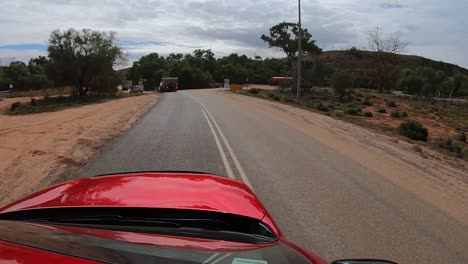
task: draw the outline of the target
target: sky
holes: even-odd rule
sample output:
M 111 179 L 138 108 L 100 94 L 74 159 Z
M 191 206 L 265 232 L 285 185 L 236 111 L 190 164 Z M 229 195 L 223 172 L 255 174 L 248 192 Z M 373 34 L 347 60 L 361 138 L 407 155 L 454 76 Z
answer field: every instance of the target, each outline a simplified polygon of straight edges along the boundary
M 279 50 L 270 48 L 259 38 L 263 34 L 267 34 L 270 27 L 282 21 L 297 22 L 297 0 L 138 0 L 14 0 L 0 0 L 2 11 L 0 18 L 0 65 L 5 65 L 14 60 L 28 61 L 31 57 L 47 54 L 47 42 L 51 31 L 55 29 L 65 30 L 71 28 L 79 29 L 86 28 L 101 31 L 115 31 L 120 45 L 128 55 L 127 65 L 152 51 L 164 56 L 170 53 L 190 53 L 196 49 L 212 49 L 218 58 L 234 52 L 250 56 L 283 57 Z M 338 50 L 350 48 L 354 46 L 361 49 L 367 48 L 366 32 L 378 26 L 382 28 L 386 34 L 401 32 L 403 40 L 409 44 L 405 53 L 452 63 L 468 68 L 468 17 L 466 13 L 468 9 L 468 0 L 402 0 L 302 0 L 303 26 L 309 30 L 320 47 L 325 50 Z

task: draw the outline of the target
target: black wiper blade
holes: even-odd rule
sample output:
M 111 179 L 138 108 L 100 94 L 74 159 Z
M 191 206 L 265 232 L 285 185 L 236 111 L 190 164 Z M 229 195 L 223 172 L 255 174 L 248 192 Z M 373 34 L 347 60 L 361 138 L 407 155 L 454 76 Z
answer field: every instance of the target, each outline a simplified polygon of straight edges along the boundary
M 176 228 L 180 228 L 180 225 L 174 222 L 148 219 L 131 218 L 118 216 L 86 216 L 82 217 L 76 217 L 54 218 L 41 218 L 21 219 L 17 219 L 21 221 L 40 223 L 61 224 L 77 224 L 100 225 L 107 225 L 130 226 L 138 226 L 159 227 Z

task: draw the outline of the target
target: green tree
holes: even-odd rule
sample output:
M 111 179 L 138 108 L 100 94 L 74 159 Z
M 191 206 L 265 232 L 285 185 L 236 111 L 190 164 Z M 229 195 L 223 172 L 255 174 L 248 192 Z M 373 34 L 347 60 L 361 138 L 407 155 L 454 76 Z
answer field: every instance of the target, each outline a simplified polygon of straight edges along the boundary
M 418 95 L 421 96 L 422 94 L 422 89 L 424 85 L 424 80 L 422 76 L 416 71 L 412 69 L 406 68 L 408 69 L 403 69 L 400 73 L 400 77 L 397 83 L 397 88 L 400 90 L 404 91 L 408 94 Z
M 84 29 L 80 31 L 73 29 L 63 31 L 57 30 L 53 31 L 49 39 L 49 45 L 48 49 L 50 64 L 55 73 L 55 77 L 65 84 L 72 85 L 76 94 L 83 96 L 100 88 L 96 79 L 108 78 L 113 72 L 113 66 L 123 61 L 124 57 L 120 48 L 115 44 L 116 40 L 114 32 L 101 32 Z
M 27 67 L 25 63 L 20 61 L 14 61 L 9 64 L 8 70 L 8 74 L 9 78 L 16 89 L 23 90 L 28 88 L 28 82 L 30 78 L 30 74 Z
M 11 83 L 11 79 L 9 77 L 8 71 L 8 67 L 6 66 L 0 66 L 0 90 L 4 90 L 8 89 L 9 84 Z
M 458 72 L 453 75 L 453 91 L 450 97 L 450 99 L 452 95 L 464 95 L 468 94 L 468 76 L 462 74 Z
M 268 43 L 269 47 L 273 47 L 281 49 L 286 55 L 296 76 L 297 76 L 297 67 L 296 60 L 298 56 L 298 48 L 299 40 L 298 42 L 299 28 L 297 23 L 282 22 L 277 25 L 273 26 L 270 30 L 269 36 L 265 35 L 262 35 L 261 38 L 264 42 Z M 318 54 L 323 51 L 315 44 L 315 40 L 312 39 L 312 34 L 306 29 L 302 29 L 302 39 L 301 43 L 302 45 L 302 49 L 305 54 Z
M 193 88 L 208 88 L 210 84 L 214 81 L 210 73 L 205 71 L 205 72 L 198 68 L 194 68 L 189 66 L 185 66 L 181 71 L 178 77 L 179 77 L 179 82 L 180 86 L 184 89 Z

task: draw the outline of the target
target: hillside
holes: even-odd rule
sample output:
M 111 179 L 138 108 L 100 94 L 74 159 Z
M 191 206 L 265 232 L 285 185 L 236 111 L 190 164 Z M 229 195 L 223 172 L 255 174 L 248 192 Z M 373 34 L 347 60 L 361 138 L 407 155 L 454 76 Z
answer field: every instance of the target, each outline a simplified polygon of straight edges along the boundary
M 344 69 L 373 69 L 375 65 L 375 53 L 367 51 L 357 51 L 353 52 L 346 50 L 348 51 L 326 51 L 321 55 L 325 62 L 337 68 Z M 406 67 L 431 67 L 446 72 L 449 76 L 458 71 L 465 74 L 468 74 L 468 70 L 453 64 L 437 61 L 414 55 L 394 55 L 389 62 L 392 65 Z M 311 60 L 311 58 L 307 58 L 306 60 Z

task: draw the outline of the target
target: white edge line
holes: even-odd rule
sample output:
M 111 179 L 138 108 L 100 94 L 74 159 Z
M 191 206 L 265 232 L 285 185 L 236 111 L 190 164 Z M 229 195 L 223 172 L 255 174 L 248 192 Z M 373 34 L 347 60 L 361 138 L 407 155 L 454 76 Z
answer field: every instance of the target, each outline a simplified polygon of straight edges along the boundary
M 242 167 L 237 157 L 234 153 L 231 146 L 230 145 L 221 129 L 219 127 L 217 123 L 209 112 L 207 111 L 208 116 L 211 118 L 221 137 L 226 146 L 229 153 L 241 177 L 243 182 L 253 190 L 254 190 L 250 181 Z
M 201 264 L 207 264 L 208 263 L 213 259 L 219 255 L 221 253 L 215 253 L 212 255 Z
M 242 179 L 242 181 L 254 191 L 253 187 L 251 183 L 241 165 L 237 157 L 234 153 L 231 147 L 224 134 L 215 120 L 210 113 L 206 108 L 203 103 L 202 103 L 195 97 L 188 93 L 185 93 L 197 101 L 201 106 L 204 111 L 205 109 L 206 114 L 210 117 L 213 122 L 223 141 L 226 146 L 229 153 Z
M 227 253 L 229 254 L 226 254 L 223 256 L 219 258 L 215 261 L 210 264 L 215 264 L 229 256 L 233 254 L 231 253 Z
M 213 126 L 206 113 L 205 112 L 205 111 L 202 107 L 202 112 L 205 117 L 207 121 L 214 138 L 219 151 L 224 165 L 227 173 L 227 176 L 232 179 L 235 179 L 232 169 L 227 159 L 226 155 L 218 137 Z

